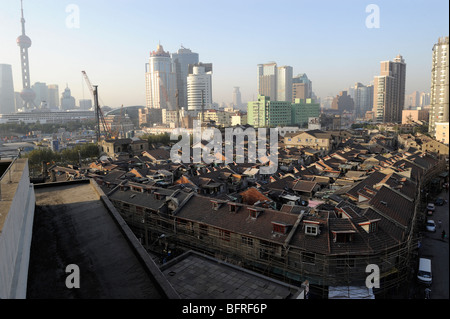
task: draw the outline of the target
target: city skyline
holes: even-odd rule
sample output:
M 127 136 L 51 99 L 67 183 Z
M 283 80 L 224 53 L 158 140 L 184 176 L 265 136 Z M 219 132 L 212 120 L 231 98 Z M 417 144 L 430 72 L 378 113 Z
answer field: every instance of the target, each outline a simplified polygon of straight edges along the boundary
M 45 0 L 38 3 L 25 0 L 23 4 L 28 36 L 34 41 L 29 51 L 31 84 L 38 82 L 58 84 L 61 89 L 68 84 L 77 100 L 92 98 L 80 72 L 85 69 L 92 83 L 99 86 L 99 96 L 104 105 L 115 107 L 122 105 L 145 105 L 145 64 L 159 43 L 170 53 L 176 53 L 182 46 L 200 54 L 201 60 L 213 63 L 216 69 L 212 75 L 213 101 L 220 104 L 232 102 L 233 87 L 239 86 L 243 102 L 255 100 L 257 96 L 256 66 L 274 61 L 279 65 L 292 65 L 294 75 L 305 73 L 314 84 L 313 91 L 319 97 L 333 96 L 358 82 L 368 85 L 379 72 L 379 63 L 401 54 L 408 63 L 406 78 L 406 94 L 416 91 L 430 92 L 431 82 L 431 51 L 438 38 L 448 35 L 448 1 L 378 1 L 380 28 L 368 28 L 366 21 L 372 13 L 365 10 L 369 4 L 362 1 L 351 1 L 307 3 L 300 1 L 282 1 L 275 4 L 269 1 L 215 2 L 195 1 L 189 4 L 178 1 L 174 2 L 175 10 L 167 10 L 165 3 L 137 1 L 97 1 L 93 3 L 82 0 L 70 3 Z M 22 87 L 19 49 L 15 40 L 21 31 L 20 16 L 20 1 L 2 1 L 0 13 L 1 28 L 0 41 L 3 49 L 0 53 L 0 63 L 12 65 L 14 89 L 18 93 Z

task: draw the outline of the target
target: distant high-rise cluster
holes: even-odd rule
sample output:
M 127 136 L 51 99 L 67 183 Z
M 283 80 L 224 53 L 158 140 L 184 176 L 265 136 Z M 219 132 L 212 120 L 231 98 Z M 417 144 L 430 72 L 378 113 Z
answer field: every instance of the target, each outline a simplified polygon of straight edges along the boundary
M 189 49 L 182 47 L 175 53 L 171 54 L 163 49 L 162 45 L 158 45 L 157 50 L 150 53 L 149 62 L 146 69 L 146 104 L 147 110 L 141 110 L 140 120 L 140 124 L 146 123 L 149 124 L 161 122 L 163 118 L 167 118 L 186 113 L 180 113 L 182 110 L 189 111 L 191 115 L 195 116 L 204 109 L 209 109 L 213 107 L 212 96 L 212 63 L 199 63 L 199 55 Z M 166 110 L 163 117 L 162 110 Z M 173 115 L 169 112 L 175 112 Z
M 448 130 L 449 114 L 449 37 L 438 38 L 438 42 L 433 47 L 432 60 L 431 93 L 430 102 L 431 108 L 429 118 L 429 131 L 431 135 L 436 136 L 437 124 L 440 123 L 447 123 L 446 128 Z M 446 132 L 448 138 L 448 131 Z
M 257 64 L 257 85 L 258 95 L 269 97 L 271 101 L 283 101 L 294 102 L 298 99 L 302 100 L 311 99 L 311 98 L 316 99 L 316 97 L 312 91 L 312 81 L 308 78 L 306 74 L 300 74 L 294 77 L 293 74 L 293 68 L 290 66 L 277 66 L 276 61 L 263 64 Z
M 400 123 L 402 119 L 402 112 L 404 107 L 405 97 L 406 63 L 401 55 L 397 55 L 394 61 L 382 61 L 381 66 L 380 75 L 374 77 L 374 94 L 373 109 L 375 120 L 378 122 L 391 123 Z

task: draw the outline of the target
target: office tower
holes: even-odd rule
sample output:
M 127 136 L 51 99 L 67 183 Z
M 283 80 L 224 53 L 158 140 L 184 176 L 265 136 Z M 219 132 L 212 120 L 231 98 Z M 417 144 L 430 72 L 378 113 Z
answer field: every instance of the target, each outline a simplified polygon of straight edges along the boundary
M 402 118 L 402 112 L 404 107 L 405 95 L 406 64 L 400 54 L 392 61 L 382 61 L 381 66 L 380 75 L 374 77 L 374 93 L 373 110 L 376 122 L 393 123 L 400 123 Z
M 298 75 L 292 79 L 292 99 L 293 103 L 296 99 L 301 99 L 305 100 L 309 98 L 312 98 L 312 81 L 309 80 L 306 74 L 300 74 Z
M 11 65 L 7 64 L 0 64 L 0 114 L 7 114 L 15 112 L 15 100 L 13 82 L 12 69 Z
M 47 99 L 48 107 L 51 109 L 59 109 L 60 104 L 59 101 L 59 89 L 58 85 L 54 84 L 51 84 L 47 86 L 48 90 L 48 101 Z
M 92 100 L 88 99 L 80 99 L 79 102 L 79 106 L 80 110 L 88 110 L 92 108 Z
M 353 89 L 353 95 L 354 105 L 355 111 L 357 116 L 364 116 L 367 111 L 371 111 L 373 106 L 373 85 L 366 86 L 358 82 L 357 82 Z
M 274 61 L 266 64 L 257 64 L 257 83 L 258 95 L 262 95 L 270 98 L 270 100 L 275 101 L 277 100 L 277 65 Z
M 63 93 L 62 92 L 61 103 L 61 110 L 71 110 L 75 109 L 75 98 L 71 96 L 71 91 L 67 86 Z
M 22 72 L 22 76 L 23 88 L 20 94 L 23 101 L 23 108 L 30 108 L 33 104 L 35 107 L 34 101 L 35 97 L 35 93 L 30 87 L 29 61 L 28 58 L 28 49 L 31 45 L 31 40 L 25 33 L 25 21 L 23 13 L 23 6 L 21 0 L 21 18 L 22 34 L 16 39 L 17 43 L 20 48 L 20 52 Z
M 232 102 L 234 107 L 239 108 L 240 108 L 242 104 L 240 88 L 238 87 L 234 87 L 233 89 Z
M 354 110 L 354 101 L 351 96 L 347 95 L 347 91 L 341 91 L 333 100 L 331 107 L 331 109 L 338 111 L 340 115 L 341 114 L 346 111 L 347 112 L 353 112 Z
M 175 67 L 169 53 L 164 51 L 162 45 L 158 45 L 157 50 L 150 53 L 149 63 L 145 66 L 148 66 L 146 70 L 146 106 L 149 108 L 164 109 L 175 110 L 177 106 L 176 101 L 177 79 Z
M 199 63 L 194 65 L 190 65 L 190 74 L 188 75 L 187 82 L 188 111 L 192 111 L 199 112 L 208 109 L 212 107 L 212 64 L 205 64 Z
M 186 110 L 188 105 L 187 98 L 187 79 L 189 72 L 189 64 L 193 65 L 199 63 L 199 54 L 193 52 L 189 49 L 182 47 L 176 52 L 171 54 L 173 63 L 174 63 L 176 70 L 176 78 L 178 93 L 178 101 L 180 109 L 184 107 Z
M 48 88 L 46 84 L 47 83 L 37 82 L 33 84 L 31 88 L 35 93 L 35 95 L 34 104 L 39 107 L 40 106 L 43 101 L 46 105 L 48 101 Z
M 278 67 L 277 82 L 277 100 L 280 101 L 287 101 L 292 102 L 292 92 L 293 68 L 290 66 L 280 66 L 282 67 Z
M 449 122 L 449 36 L 439 38 L 437 43 L 433 47 L 432 59 L 430 104 L 431 106 L 429 121 L 429 131 L 433 137 L 435 136 L 436 130 L 436 123 L 445 123 Z

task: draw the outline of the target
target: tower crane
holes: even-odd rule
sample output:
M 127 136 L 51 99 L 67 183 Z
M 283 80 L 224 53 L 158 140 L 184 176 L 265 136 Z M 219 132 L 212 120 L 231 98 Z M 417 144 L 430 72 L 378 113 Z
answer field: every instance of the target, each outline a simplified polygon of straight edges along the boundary
M 94 106 L 96 118 L 97 125 L 96 134 L 98 143 L 100 140 L 101 133 L 100 126 L 100 121 L 103 126 L 104 131 L 108 138 L 112 136 L 111 131 L 107 124 L 103 115 L 103 113 L 98 102 L 98 97 L 97 86 L 93 86 L 90 81 L 85 71 L 82 71 L 83 76 L 94 99 Z

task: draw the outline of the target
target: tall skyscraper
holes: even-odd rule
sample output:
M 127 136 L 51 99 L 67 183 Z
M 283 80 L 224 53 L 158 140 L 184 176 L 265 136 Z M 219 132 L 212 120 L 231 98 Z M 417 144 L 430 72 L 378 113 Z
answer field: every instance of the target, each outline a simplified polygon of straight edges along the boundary
M 298 99 L 304 100 L 312 98 L 312 81 L 308 79 L 307 75 L 305 74 L 300 74 L 295 77 L 293 77 L 292 82 L 292 101 L 294 101 Z
M 240 88 L 238 87 L 234 87 L 233 89 L 232 102 L 234 107 L 239 108 L 240 108 L 242 104 Z
M 150 53 L 150 57 L 147 70 L 146 68 L 146 106 L 149 108 L 175 110 L 177 106 L 176 101 L 177 79 L 175 67 L 171 58 L 169 52 L 165 52 L 162 46 L 158 44 L 157 50 Z
M 12 67 L 8 64 L 0 64 L 0 114 L 7 114 L 15 112 L 15 100 L 13 82 Z
M 190 111 L 199 112 L 203 110 L 210 109 L 212 106 L 212 64 L 205 64 L 199 63 L 191 66 L 190 67 L 192 70 L 188 76 L 187 81 L 187 87 L 188 109 Z
M 61 103 L 61 110 L 71 110 L 75 109 L 75 98 L 71 96 L 71 91 L 67 86 L 63 93 L 62 92 Z
M 43 101 L 45 105 L 48 105 L 48 88 L 46 84 L 41 82 L 35 82 L 31 88 L 35 93 L 35 95 L 34 104 L 39 107 Z
M 293 68 L 290 66 L 280 66 L 279 68 L 278 66 L 277 85 L 277 100 L 280 101 L 287 101 L 292 102 L 292 95 L 293 73 Z
M 430 104 L 431 106 L 429 121 L 429 131 L 433 137 L 435 136 L 436 130 L 436 123 L 449 123 L 449 45 L 449 36 L 439 38 L 437 43 L 433 46 L 432 61 L 432 68 Z
M 189 49 L 182 47 L 176 52 L 171 54 L 173 63 L 175 64 L 176 72 L 176 78 L 178 93 L 178 100 L 180 108 L 185 108 L 186 110 L 188 105 L 187 94 L 187 79 L 189 72 L 189 64 L 195 64 L 199 63 L 199 54 L 193 52 Z
M 23 107 L 26 108 L 30 108 L 34 103 L 35 95 L 34 91 L 30 87 L 29 61 L 28 58 L 28 49 L 31 45 L 31 40 L 25 33 L 25 21 L 23 13 L 23 5 L 21 0 L 21 19 L 22 33 L 17 39 L 17 43 L 20 48 L 20 53 L 22 70 L 22 74 L 23 90 L 19 93 L 24 102 Z
M 404 107 L 405 97 L 406 64 L 400 54 L 392 61 L 382 61 L 381 66 L 380 75 L 374 77 L 374 84 L 373 111 L 377 122 L 392 123 L 400 123 L 402 118 L 402 112 Z
M 60 104 L 59 101 L 59 89 L 58 85 L 54 84 L 50 84 L 47 86 L 48 90 L 48 98 L 47 103 L 49 108 L 52 109 L 59 109 Z
M 277 101 L 277 64 L 274 62 L 263 64 L 257 64 L 257 83 L 258 95 L 262 95 L 270 98 L 271 101 Z

